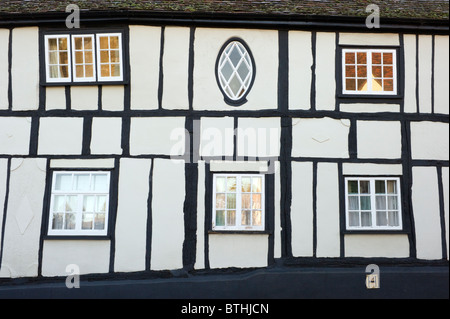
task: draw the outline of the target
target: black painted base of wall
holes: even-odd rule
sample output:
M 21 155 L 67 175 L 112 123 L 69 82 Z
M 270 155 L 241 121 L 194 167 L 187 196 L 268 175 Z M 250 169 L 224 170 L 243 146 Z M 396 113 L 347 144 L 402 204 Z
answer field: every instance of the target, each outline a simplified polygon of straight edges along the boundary
M 20 298 L 45 299 L 56 298 L 61 299 L 98 298 L 143 299 L 221 299 L 224 304 L 226 300 L 247 299 L 408 299 L 449 299 L 449 266 L 415 266 L 413 267 L 380 267 L 380 289 L 367 289 L 365 283 L 365 267 L 325 267 L 321 268 L 279 267 L 227 273 L 200 274 L 167 278 L 157 278 L 93 280 L 82 276 L 80 280 L 80 288 L 67 289 L 64 277 L 48 281 L 36 281 L 16 280 L 0 283 L 0 299 L 15 299 Z

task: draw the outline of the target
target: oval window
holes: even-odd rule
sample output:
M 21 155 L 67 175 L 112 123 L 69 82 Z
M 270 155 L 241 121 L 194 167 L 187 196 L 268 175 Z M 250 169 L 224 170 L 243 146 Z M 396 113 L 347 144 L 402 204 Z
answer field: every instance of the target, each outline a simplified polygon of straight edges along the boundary
M 253 57 L 247 45 L 239 39 L 232 39 L 223 45 L 217 61 L 216 70 L 217 81 L 227 103 L 231 105 L 238 106 L 244 104 L 246 101 L 246 97 L 250 90 L 254 80 L 255 70 Z

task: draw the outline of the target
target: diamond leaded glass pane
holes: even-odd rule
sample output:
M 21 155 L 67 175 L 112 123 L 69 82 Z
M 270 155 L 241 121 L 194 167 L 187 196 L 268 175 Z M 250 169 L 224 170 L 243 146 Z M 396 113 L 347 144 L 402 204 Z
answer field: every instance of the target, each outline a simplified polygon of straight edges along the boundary
M 218 72 L 219 82 L 223 91 L 231 100 L 238 100 L 242 98 L 248 90 L 250 85 L 253 74 L 253 68 L 252 61 L 246 48 L 238 41 L 232 41 L 227 45 L 220 58 L 218 68 Z

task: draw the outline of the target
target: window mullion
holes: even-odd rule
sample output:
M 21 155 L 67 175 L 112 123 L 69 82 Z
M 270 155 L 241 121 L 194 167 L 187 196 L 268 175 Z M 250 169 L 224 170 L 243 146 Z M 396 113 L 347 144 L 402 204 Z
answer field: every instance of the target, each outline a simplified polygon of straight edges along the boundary
M 376 220 L 376 208 L 375 183 L 375 179 L 371 178 L 373 179 L 370 179 L 370 189 L 371 205 L 372 223 L 372 228 L 373 228 L 377 227 Z

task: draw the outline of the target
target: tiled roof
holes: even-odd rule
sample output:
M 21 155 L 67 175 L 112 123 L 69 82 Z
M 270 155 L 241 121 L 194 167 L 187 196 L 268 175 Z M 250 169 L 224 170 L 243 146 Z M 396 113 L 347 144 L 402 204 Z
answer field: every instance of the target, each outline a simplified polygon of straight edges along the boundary
M 378 4 L 381 18 L 422 19 L 447 20 L 449 16 L 449 0 L 227 0 L 223 1 L 215 0 L 92 0 L 66 0 L 62 1 L 52 0 L 0 0 L 0 14 L 34 14 L 54 12 L 64 12 L 67 4 L 77 4 L 82 10 L 97 11 L 144 11 L 174 13 L 200 13 L 204 14 L 235 13 L 261 15 L 267 14 L 285 16 L 322 16 L 345 17 L 360 17 L 367 16 L 366 7 L 370 4 Z

